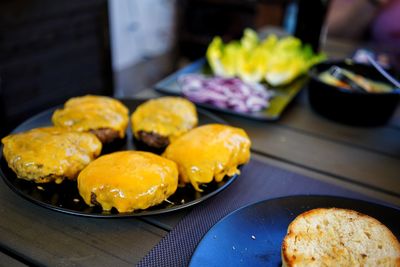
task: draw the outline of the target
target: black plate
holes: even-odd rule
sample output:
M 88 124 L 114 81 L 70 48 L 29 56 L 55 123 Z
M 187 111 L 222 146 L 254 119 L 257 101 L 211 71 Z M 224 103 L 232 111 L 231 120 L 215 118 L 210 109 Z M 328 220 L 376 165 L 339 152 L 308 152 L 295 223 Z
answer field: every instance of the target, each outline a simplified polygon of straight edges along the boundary
M 268 88 L 274 92 L 274 96 L 270 101 L 270 106 L 267 108 L 257 112 L 249 113 L 237 112 L 229 109 L 221 108 L 208 104 L 197 103 L 196 105 L 210 109 L 224 112 L 230 114 L 238 115 L 242 117 L 258 120 L 267 121 L 274 121 L 279 119 L 285 109 L 288 105 L 300 91 L 304 86 L 307 81 L 307 76 L 302 76 L 287 85 L 279 87 L 270 87 Z M 182 75 L 194 73 L 207 74 L 211 74 L 211 71 L 205 59 L 200 59 L 165 78 L 155 85 L 155 89 L 160 92 L 173 95 L 182 95 L 181 90 L 177 82 L 178 78 Z
M 208 266 L 281 266 L 281 245 L 289 224 L 298 215 L 303 212 L 314 208 L 323 207 L 333 207 L 353 209 L 376 218 L 390 229 L 399 240 L 400 238 L 400 229 L 399 225 L 400 217 L 400 209 L 393 208 L 369 202 L 353 199 L 329 196 L 291 196 L 263 201 L 247 206 L 236 211 L 225 217 L 213 227 L 210 230 L 203 238 L 197 247 L 193 255 L 189 267 Z
M 8 186 L 14 191 L 25 198 L 35 203 L 50 209 L 59 211 L 70 214 L 92 217 L 125 217 L 149 215 L 159 214 L 169 212 L 188 207 L 203 201 L 223 190 L 233 182 L 237 176 L 227 177 L 220 183 L 212 183 L 202 186 L 203 192 L 196 192 L 190 185 L 180 188 L 166 201 L 158 205 L 145 210 L 136 211 L 131 213 L 118 213 L 114 208 L 109 212 L 103 212 L 100 207 L 88 207 L 80 196 L 77 187 L 76 182 L 66 181 L 58 185 L 54 183 L 42 184 L 37 184 L 17 178 L 13 171 L 9 168 L 2 154 L 1 153 L 0 166 L 0 174 Z M 25 131 L 34 128 L 51 125 L 51 117 L 55 108 L 44 111 L 37 115 L 26 121 L 16 128 L 13 133 Z M 120 150 L 129 150 L 138 149 L 143 150 L 144 146 L 137 143 L 133 139 L 130 127 L 127 130 L 127 136 L 124 141 L 105 148 L 109 152 Z M 221 123 L 225 124 L 226 122 L 205 110 L 198 109 L 199 120 L 199 124 L 217 123 Z M 138 105 L 144 100 L 135 100 L 122 100 L 132 113 Z
M 384 124 L 388 121 L 395 111 L 398 105 L 400 99 L 400 95 L 394 91 L 382 93 L 373 93 L 355 92 L 339 87 L 328 84 L 320 79 L 319 75 L 335 65 L 370 79 L 388 84 L 387 81 L 373 66 L 355 63 L 350 60 L 334 60 L 320 63 L 311 68 L 309 74 L 311 78 L 308 87 L 308 94 L 310 105 L 315 111 L 328 118 L 345 124 L 361 126 L 376 126 Z

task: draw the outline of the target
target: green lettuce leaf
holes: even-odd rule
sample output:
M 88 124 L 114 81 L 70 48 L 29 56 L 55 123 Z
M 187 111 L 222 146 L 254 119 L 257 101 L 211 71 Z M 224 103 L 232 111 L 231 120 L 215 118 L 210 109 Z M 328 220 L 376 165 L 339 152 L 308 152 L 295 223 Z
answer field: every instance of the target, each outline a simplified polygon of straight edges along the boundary
M 279 86 L 289 83 L 301 75 L 307 72 L 310 67 L 326 58 L 325 54 L 314 54 L 310 45 L 303 45 L 300 39 L 290 36 L 279 39 L 274 35 L 270 35 L 263 40 L 260 40 L 256 32 L 250 29 L 246 29 L 242 38 L 238 41 L 234 41 L 224 44 L 220 37 L 215 37 L 210 44 L 207 50 L 206 57 L 214 73 L 219 76 L 228 77 L 236 76 L 247 82 L 260 82 L 264 81 L 273 86 Z

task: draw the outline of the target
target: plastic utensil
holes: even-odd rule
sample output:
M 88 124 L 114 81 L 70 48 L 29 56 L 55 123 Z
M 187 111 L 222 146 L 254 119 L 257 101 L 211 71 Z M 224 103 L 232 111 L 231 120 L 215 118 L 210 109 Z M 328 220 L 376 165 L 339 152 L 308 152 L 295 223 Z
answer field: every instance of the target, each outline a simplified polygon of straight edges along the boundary
M 335 65 L 329 68 L 329 72 L 332 76 L 341 81 L 349 85 L 352 91 L 360 92 L 364 93 L 368 93 L 368 91 L 354 81 L 349 77 L 346 74 L 341 68 Z
M 368 60 L 375 68 L 377 70 L 389 81 L 397 88 L 393 89 L 393 91 L 395 91 L 398 93 L 400 93 L 400 82 L 398 81 L 387 72 L 384 68 L 380 66 L 380 64 L 373 59 L 370 55 L 366 55 L 366 56 Z

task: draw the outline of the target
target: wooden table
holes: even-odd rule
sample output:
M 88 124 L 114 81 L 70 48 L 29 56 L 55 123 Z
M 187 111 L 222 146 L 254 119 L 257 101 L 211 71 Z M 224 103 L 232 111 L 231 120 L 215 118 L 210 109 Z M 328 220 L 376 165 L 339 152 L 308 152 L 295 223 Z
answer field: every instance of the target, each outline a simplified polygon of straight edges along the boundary
M 307 100 L 307 93 L 304 89 L 278 122 L 262 122 L 249 120 L 219 113 L 217 114 L 231 124 L 245 129 L 253 142 L 252 157 L 266 163 L 355 191 L 376 199 L 400 206 L 400 108 L 388 124 L 382 127 L 362 128 L 347 126 L 325 119 L 311 110 Z M 47 209 L 31 203 L 14 193 L 0 180 L 0 265 L 9 266 L 131 266 L 136 263 L 170 231 L 188 212 L 191 208 L 167 214 L 148 217 L 119 219 L 99 219 L 73 216 Z M 141 93 L 141 96 L 156 96 L 154 92 L 148 90 Z

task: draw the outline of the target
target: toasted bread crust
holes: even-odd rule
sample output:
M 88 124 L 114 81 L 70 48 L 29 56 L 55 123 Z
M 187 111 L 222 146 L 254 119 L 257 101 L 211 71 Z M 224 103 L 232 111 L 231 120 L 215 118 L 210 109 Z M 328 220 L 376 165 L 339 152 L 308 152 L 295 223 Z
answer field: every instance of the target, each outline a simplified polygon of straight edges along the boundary
M 282 266 L 327 266 L 331 265 L 340 266 L 400 266 L 400 244 L 392 232 L 384 225 L 373 217 L 352 210 L 335 208 L 318 208 L 302 213 L 289 225 L 287 233 L 282 244 Z

